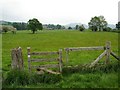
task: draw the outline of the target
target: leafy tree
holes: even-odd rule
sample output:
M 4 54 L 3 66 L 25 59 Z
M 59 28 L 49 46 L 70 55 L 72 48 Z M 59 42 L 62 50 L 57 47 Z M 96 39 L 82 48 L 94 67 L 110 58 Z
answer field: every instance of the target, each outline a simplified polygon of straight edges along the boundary
M 57 24 L 56 28 L 59 29 L 63 28 L 62 27 L 61 25 Z
M 79 29 L 79 25 L 76 25 L 75 28 L 77 31 Z
M 99 16 L 100 22 L 99 30 L 102 31 L 103 31 L 104 28 L 107 28 L 107 22 L 104 17 L 105 16 Z
M 68 27 L 68 29 L 72 29 L 72 27 Z
M 82 31 L 86 30 L 85 29 L 84 25 L 82 24 L 83 25 L 79 26 L 79 30 Z
M 107 20 L 106 22 L 104 16 L 97 16 L 99 17 L 96 16 L 92 18 L 91 18 L 90 22 L 88 24 L 90 29 L 92 29 L 92 31 L 102 31 L 104 30 L 102 29 L 107 27 Z
M 119 31 L 120 29 L 120 21 L 116 24 L 116 27 Z
M 36 32 L 34 31 L 41 30 L 43 29 L 42 23 L 41 23 L 35 18 L 31 19 L 28 21 L 28 28 L 32 30 L 33 34 Z

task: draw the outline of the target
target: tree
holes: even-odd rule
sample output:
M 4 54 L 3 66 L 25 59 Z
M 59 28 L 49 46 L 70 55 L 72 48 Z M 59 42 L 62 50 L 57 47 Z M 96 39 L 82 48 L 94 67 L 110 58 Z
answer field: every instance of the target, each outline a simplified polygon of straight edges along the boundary
M 69 30 L 73 28 L 72 27 L 68 27 Z
M 104 28 L 107 28 L 107 20 L 106 22 L 104 16 L 99 16 L 100 22 L 99 30 L 102 31 L 103 31 Z
M 92 18 L 91 18 L 90 22 L 88 24 L 90 29 L 92 29 L 92 31 L 102 31 L 104 30 L 102 29 L 107 27 L 107 20 L 106 22 L 104 16 L 97 16 L 99 17 L 96 16 Z
M 42 24 L 35 18 L 31 19 L 28 21 L 28 28 L 32 30 L 32 31 L 34 35 L 35 31 L 40 30 L 44 29 L 43 28 Z
M 79 26 L 79 30 L 82 31 L 86 30 L 85 29 L 84 25 L 82 24 L 83 25 Z
M 116 27 L 119 31 L 120 29 L 120 21 L 116 24 Z
M 57 24 L 56 28 L 59 29 L 63 28 L 62 27 L 61 25 Z
M 76 25 L 75 28 L 77 31 L 79 29 L 79 25 Z

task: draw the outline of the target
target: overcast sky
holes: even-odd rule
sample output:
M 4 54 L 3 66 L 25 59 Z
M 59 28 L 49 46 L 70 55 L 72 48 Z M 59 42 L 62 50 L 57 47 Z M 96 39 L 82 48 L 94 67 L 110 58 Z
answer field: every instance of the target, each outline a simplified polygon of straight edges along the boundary
M 27 22 L 29 19 L 33 18 L 37 18 L 40 22 L 45 24 L 46 23 L 61 24 L 63 25 L 71 23 L 79 23 L 88 24 L 89 20 L 90 22 L 91 17 L 102 15 L 103 15 L 108 22 L 108 23 L 112 24 L 116 24 L 117 21 L 118 23 L 118 1 L 120 0 L 0 0 L 0 20 L 13 21 Z

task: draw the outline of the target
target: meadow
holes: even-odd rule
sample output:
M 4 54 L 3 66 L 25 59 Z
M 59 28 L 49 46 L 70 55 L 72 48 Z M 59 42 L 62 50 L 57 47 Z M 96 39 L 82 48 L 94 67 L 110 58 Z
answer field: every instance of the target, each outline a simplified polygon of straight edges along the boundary
M 63 63 L 66 67 L 65 53 L 64 48 L 69 47 L 80 47 L 99 46 L 105 46 L 106 41 L 111 41 L 112 49 L 112 51 L 118 54 L 118 33 L 108 32 L 94 32 L 88 31 L 82 32 L 75 30 L 45 30 L 41 31 L 37 31 L 37 33 L 35 34 L 31 34 L 31 31 L 19 31 L 15 34 L 13 34 L 9 32 L 5 34 L 3 32 L 2 37 L 2 65 L 3 75 L 4 73 L 5 77 L 10 70 L 11 66 L 11 49 L 21 46 L 23 51 L 24 64 L 25 70 L 28 71 L 27 52 L 27 47 L 31 47 L 31 51 L 58 51 L 60 48 L 63 49 Z M 63 72 L 62 79 L 58 82 L 49 84 L 47 83 L 38 83 L 31 85 L 22 86 L 18 85 L 15 84 L 6 86 L 7 87 L 19 87 L 30 88 L 34 87 L 41 88 L 86 88 L 118 88 L 118 73 L 117 60 L 115 60 L 112 56 L 111 58 L 110 65 L 107 66 L 113 68 L 108 68 L 108 72 L 106 72 L 105 67 L 103 71 L 101 70 L 100 72 L 96 70 L 97 71 L 92 72 L 88 70 L 81 70 L 79 67 L 76 69 L 71 68 L 70 70 L 65 68 L 64 67 Z M 76 52 L 70 52 L 69 57 L 69 61 L 67 65 L 75 66 L 76 65 L 88 64 L 90 63 L 102 53 L 104 51 L 86 51 L 78 52 L 80 51 Z M 104 63 L 104 58 L 99 62 Z

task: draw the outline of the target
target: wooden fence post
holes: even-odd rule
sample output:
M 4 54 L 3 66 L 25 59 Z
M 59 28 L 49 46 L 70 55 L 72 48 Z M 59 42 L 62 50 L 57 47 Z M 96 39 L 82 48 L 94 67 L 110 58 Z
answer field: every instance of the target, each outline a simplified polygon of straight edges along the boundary
M 30 47 L 27 47 L 28 60 L 28 67 L 29 73 L 31 71 L 31 67 L 30 54 Z
M 66 50 L 66 63 L 68 66 L 68 61 L 69 55 L 68 57 L 69 53 L 69 48 L 64 49 Z
M 25 69 L 23 68 L 24 66 L 23 58 L 22 54 L 22 50 L 20 46 L 17 50 L 18 62 L 19 66 L 18 64 L 19 69 Z
M 110 61 L 110 57 L 111 47 L 111 43 L 112 42 L 108 41 L 106 43 L 106 59 L 105 64 L 108 64 Z
M 59 49 L 59 61 L 60 73 L 62 73 L 62 49 Z
M 11 53 L 12 61 L 12 69 L 17 69 L 22 70 L 24 67 L 24 65 L 22 53 L 22 49 L 20 47 L 18 48 L 12 49 Z
M 16 51 L 17 53 L 16 49 L 12 49 L 11 53 L 12 61 L 12 65 L 11 63 L 12 69 L 16 69 L 18 64 L 18 60 L 16 55 L 17 55 Z

